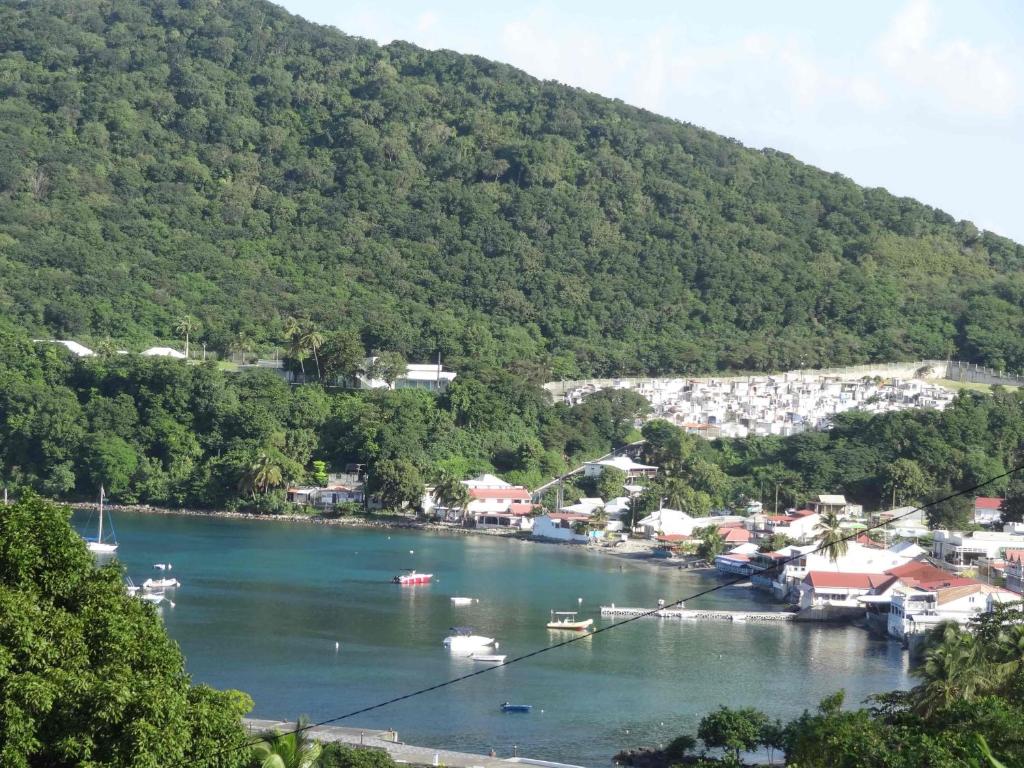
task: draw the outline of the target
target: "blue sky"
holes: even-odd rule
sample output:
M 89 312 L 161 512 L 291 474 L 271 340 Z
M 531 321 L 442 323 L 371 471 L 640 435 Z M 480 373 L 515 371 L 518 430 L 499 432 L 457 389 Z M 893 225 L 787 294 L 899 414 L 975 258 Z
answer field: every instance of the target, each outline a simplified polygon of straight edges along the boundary
M 752 147 L 774 147 L 827 170 L 838 171 L 864 185 L 885 187 L 895 194 L 911 196 L 1024 243 L 1024 3 L 1000 0 L 982 3 L 947 0 L 863 0 L 856 3 L 806 2 L 611 2 L 607 0 L 549 2 L 483 3 L 463 0 L 389 1 L 278 0 L 285 8 L 311 20 L 384 43 L 399 38 L 430 49 L 445 48 L 507 62 L 539 77 L 574 85 L 731 136 Z

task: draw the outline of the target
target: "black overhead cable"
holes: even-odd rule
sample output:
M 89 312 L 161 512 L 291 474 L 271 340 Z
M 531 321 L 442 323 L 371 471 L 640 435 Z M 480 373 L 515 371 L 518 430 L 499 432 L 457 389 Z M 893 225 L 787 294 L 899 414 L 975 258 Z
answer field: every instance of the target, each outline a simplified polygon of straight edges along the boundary
M 707 595 L 748 580 L 746 576 L 738 576 L 671 602 L 612 623 L 589 632 L 514 657 L 501 664 L 482 668 L 476 671 L 462 675 L 330 718 L 278 733 L 283 736 L 293 734 L 334 723 L 376 710 L 438 690 L 493 671 L 498 668 L 504 668 L 554 650 L 609 631 L 656 614 L 660 611 L 682 605 L 687 601 Z M 885 522 L 872 525 L 841 537 L 829 544 L 823 544 L 811 550 L 799 553 L 778 562 L 773 568 L 778 569 L 800 558 L 829 549 L 835 544 L 848 541 L 873 530 L 883 529 L 892 523 L 935 505 L 973 492 L 1024 469 L 1023 463 L 973 486 L 934 500 L 891 518 Z M 237 750 L 251 747 L 261 740 L 257 739 L 241 745 L 220 750 L 212 754 L 211 758 Z

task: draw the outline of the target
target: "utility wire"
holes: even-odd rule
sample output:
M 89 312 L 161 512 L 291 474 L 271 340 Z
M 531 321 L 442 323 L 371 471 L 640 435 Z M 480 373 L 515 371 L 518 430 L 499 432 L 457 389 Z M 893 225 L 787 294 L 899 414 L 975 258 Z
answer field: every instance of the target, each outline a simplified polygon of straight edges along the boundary
M 708 595 L 725 588 L 747 581 L 748 577 L 738 576 L 669 603 L 565 640 L 517 656 L 502 663 L 459 676 L 336 716 L 279 733 L 282 737 L 345 720 L 460 683 L 475 677 L 522 662 L 548 652 L 558 649 L 654 615 L 661 611 L 682 605 L 687 601 Z M 867 532 L 884 528 L 892 523 L 946 501 L 969 494 L 1024 469 L 1024 463 L 973 486 L 934 500 L 896 516 L 883 523 L 877 523 L 839 538 L 830 544 L 823 544 L 809 551 L 798 553 L 777 563 L 772 569 L 781 569 L 786 565 L 807 555 L 822 552 L 836 544 L 854 539 Z M 210 758 L 255 745 L 260 740 L 254 740 L 245 744 L 220 750 L 212 754 Z

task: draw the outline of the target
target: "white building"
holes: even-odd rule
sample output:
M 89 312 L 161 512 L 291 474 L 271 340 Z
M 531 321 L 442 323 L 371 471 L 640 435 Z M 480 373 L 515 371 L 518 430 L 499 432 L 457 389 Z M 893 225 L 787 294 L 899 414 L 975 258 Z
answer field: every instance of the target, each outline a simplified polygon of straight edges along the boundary
M 799 597 L 798 601 L 800 608 L 823 607 L 860 609 L 862 605 L 858 598 L 871 594 L 883 596 L 897 583 L 896 577 L 883 574 L 810 571 L 799 585 Z
M 492 474 L 483 474 L 471 479 L 462 481 L 468 492 L 469 500 L 465 508 L 448 508 L 438 505 L 433 497 L 434 487 L 426 488 L 421 504 L 424 514 L 434 515 L 450 522 L 456 522 L 464 517 L 473 519 L 478 528 L 509 528 L 528 531 L 532 525 L 533 504 L 530 491 L 523 486 L 515 486 Z
M 532 538 L 545 539 L 573 543 L 584 543 L 588 542 L 588 535 L 576 533 L 574 529 L 574 523 L 585 521 L 585 517 L 569 514 L 544 514 L 533 519 Z
M 1005 550 L 1024 548 L 1024 535 L 1012 532 L 990 531 L 959 532 L 939 529 L 933 532 L 933 544 L 932 553 L 934 557 L 955 566 L 959 570 L 972 567 L 980 557 L 992 560 L 1001 558 Z
M 1020 596 L 1007 590 L 967 579 L 958 579 L 953 577 L 944 584 L 935 586 L 923 585 L 904 593 L 894 593 L 892 597 L 887 629 L 890 636 L 905 641 L 909 636 L 927 631 L 939 623 L 950 621 L 963 625 L 979 613 L 990 612 L 996 604 L 1019 600 Z
M 455 372 L 444 370 L 440 364 L 426 364 L 408 363 L 405 373 L 397 377 L 392 385 L 382 379 L 369 378 L 359 373 L 356 378 L 359 387 L 366 389 L 387 389 L 418 388 L 443 393 L 457 376 Z M 372 357 L 365 360 L 368 368 L 377 358 Z
M 626 475 L 626 484 L 632 484 L 643 479 L 651 479 L 656 476 L 658 468 L 654 466 L 643 465 L 634 461 L 627 456 L 617 456 L 606 459 L 584 463 L 584 477 L 599 477 L 605 468 L 613 468 L 623 471 Z
M 789 562 L 773 571 L 768 581 L 753 581 L 762 586 L 769 586 L 777 598 L 784 599 L 790 596 L 796 597 L 801 584 L 810 572 L 857 574 L 880 574 L 910 562 L 911 558 L 882 549 L 866 546 L 850 540 L 847 544 L 847 552 L 833 561 L 825 552 L 815 552 L 819 545 L 814 543 L 803 547 L 789 547 L 780 551 Z
M 660 536 L 691 536 L 695 530 L 711 526 L 721 526 L 742 522 L 744 518 L 737 516 L 722 515 L 710 517 L 693 517 L 679 510 L 664 508 L 652 513 L 638 522 L 637 527 L 638 531 L 650 538 L 656 538 Z
M 341 503 L 352 502 L 361 504 L 364 500 L 364 491 L 361 484 L 355 486 L 338 483 L 330 483 L 325 487 L 291 487 L 287 489 L 287 501 L 298 504 L 312 506 L 322 509 L 329 509 Z

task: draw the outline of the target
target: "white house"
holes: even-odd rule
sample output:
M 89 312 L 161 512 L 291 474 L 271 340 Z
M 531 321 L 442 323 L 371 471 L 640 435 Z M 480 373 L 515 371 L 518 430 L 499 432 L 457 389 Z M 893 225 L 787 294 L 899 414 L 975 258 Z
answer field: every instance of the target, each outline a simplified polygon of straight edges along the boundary
M 322 509 L 329 509 L 338 504 L 347 502 L 362 503 L 364 499 L 364 491 L 361 484 L 355 486 L 337 483 L 330 483 L 325 487 L 291 487 L 287 489 L 287 500 L 293 503 L 312 506 Z
M 576 533 L 573 528 L 574 523 L 586 519 L 581 516 L 566 514 L 544 514 L 533 519 L 532 538 L 545 539 L 573 543 L 584 543 L 588 542 L 588 536 Z
M 863 512 L 863 505 L 848 503 L 844 495 L 838 494 L 820 494 L 811 504 L 813 511 L 822 514 L 829 512 L 834 512 L 840 517 L 860 516 Z
M 799 585 L 799 606 L 804 609 L 816 606 L 824 606 L 859 609 L 861 605 L 857 598 L 871 594 L 884 595 L 897 581 L 896 577 L 883 574 L 810 571 Z
M 1024 547 L 1024 535 L 1013 532 L 991 531 L 958 532 L 939 529 L 933 532 L 933 542 L 932 553 L 934 557 L 953 565 L 959 570 L 971 567 L 981 558 L 996 559 L 1001 558 L 1003 552 L 1008 549 L 1016 549 Z
M 656 476 L 658 468 L 654 466 L 645 465 L 635 462 L 627 456 L 615 456 L 610 458 L 584 463 L 584 477 L 599 477 L 604 469 L 609 467 L 623 471 L 626 475 L 626 484 L 632 484 L 642 479 L 650 479 Z
M 784 515 L 767 515 L 759 514 L 747 518 L 744 526 L 760 538 L 767 538 L 775 534 L 782 534 L 797 542 L 805 543 L 815 538 L 815 529 L 821 518 L 820 514 L 810 510 L 800 510 Z
M 169 347 L 157 346 L 146 349 L 140 353 L 142 356 L 165 357 L 182 360 L 186 359 L 186 355 L 184 353 Z
M 771 574 L 770 587 L 777 598 L 784 599 L 790 595 L 796 596 L 799 586 L 810 572 L 857 574 L 882 574 L 892 569 L 910 562 L 911 558 L 882 549 L 865 546 L 851 540 L 847 545 L 847 552 L 833 561 L 826 553 L 813 551 L 820 545 L 813 544 L 802 547 L 789 547 L 782 551 L 789 553 L 779 560 L 790 560 Z M 756 585 L 767 586 L 767 582 L 754 580 Z
M 465 516 L 473 519 L 479 528 L 498 527 L 525 530 L 531 528 L 530 517 L 533 510 L 531 492 L 523 486 L 515 486 L 492 474 L 482 474 L 472 479 L 462 481 L 468 490 L 469 500 L 465 509 L 449 509 L 436 504 L 433 494 L 433 487 L 426 488 L 421 504 L 424 513 L 454 522 Z
M 443 393 L 457 376 L 455 372 L 444 370 L 440 364 L 426 364 L 408 363 L 405 373 L 398 376 L 392 385 L 382 379 L 370 378 L 361 374 L 357 374 L 356 378 L 358 386 L 365 389 L 386 389 L 419 388 Z M 366 365 L 370 367 L 377 357 L 371 357 L 366 359 Z
M 695 518 L 679 510 L 663 508 L 638 521 L 637 528 L 645 535 L 650 538 L 655 538 L 659 536 L 691 536 L 694 530 L 711 526 L 720 526 L 741 523 L 744 518 L 737 516 L 722 515 L 710 517 L 699 517 Z
M 953 621 L 962 625 L 979 613 L 991 611 L 996 604 L 1019 600 L 1020 596 L 1004 589 L 972 580 L 952 577 L 940 585 L 923 584 L 903 594 L 893 593 L 888 621 L 888 635 L 905 641 L 909 636 L 923 632 L 944 621 Z
M 976 497 L 974 507 L 974 522 L 980 525 L 991 525 L 999 522 L 1001 518 L 1001 505 L 1004 500 L 998 497 Z

